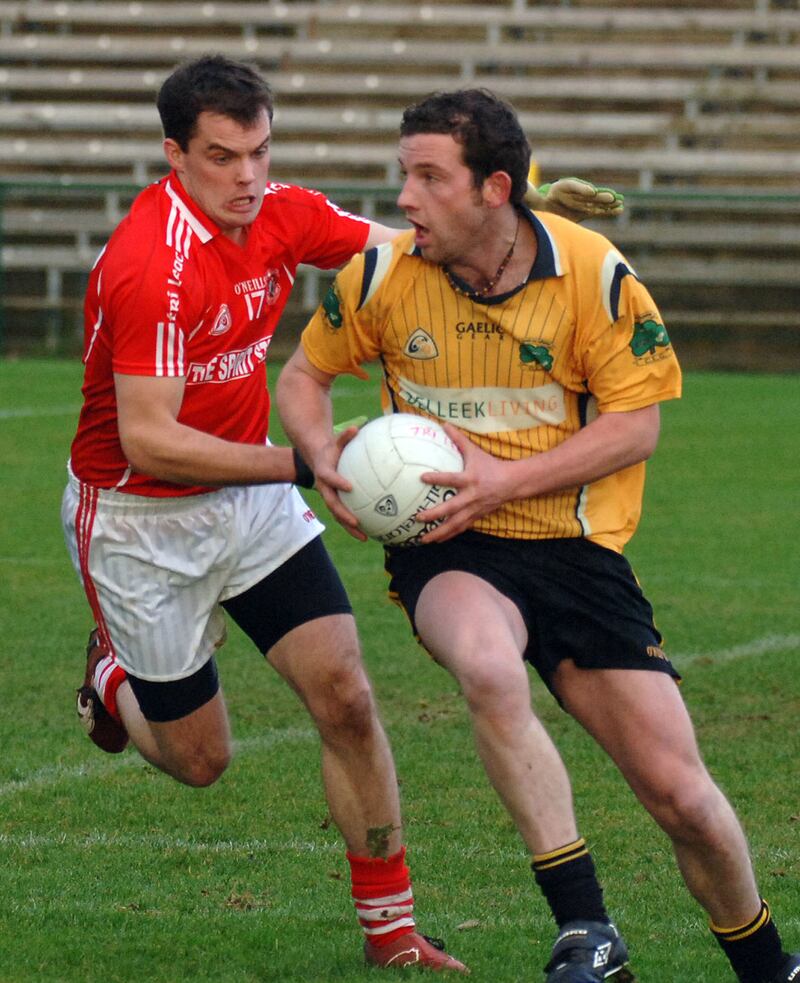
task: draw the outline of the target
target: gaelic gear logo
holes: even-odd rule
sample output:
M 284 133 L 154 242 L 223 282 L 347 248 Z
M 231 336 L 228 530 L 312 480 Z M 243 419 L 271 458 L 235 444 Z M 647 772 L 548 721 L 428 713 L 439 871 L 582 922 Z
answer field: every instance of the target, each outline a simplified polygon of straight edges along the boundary
M 322 309 L 323 315 L 331 328 L 337 330 L 341 328 L 343 323 L 343 319 L 341 311 L 341 299 L 337 290 L 335 281 L 330 286 L 322 302 Z
M 411 358 L 419 360 L 426 360 L 436 358 L 439 354 L 438 348 L 434 340 L 422 327 L 418 327 L 408 339 L 403 350 L 404 354 Z
M 527 341 L 520 344 L 519 353 L 520 360 L 523 365 L 537 365 L 548 372 L 552 369 L 553 363 L 553 357 L 551 353 L 549 344 L 540 342 L 536 343 Z
M 668 348 L 671 343 L 664 325 L 652 319 L 635 322 L 633 336 L 630 342 L 631 351 L 638 359 L 648 355 L 655 355 L 657 348 Z

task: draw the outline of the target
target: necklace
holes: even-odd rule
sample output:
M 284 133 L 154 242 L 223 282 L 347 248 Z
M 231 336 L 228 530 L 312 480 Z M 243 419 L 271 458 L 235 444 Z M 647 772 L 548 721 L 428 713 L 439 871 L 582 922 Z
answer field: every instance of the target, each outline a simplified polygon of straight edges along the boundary
M 453 290 L 460 295 L 472 297 L 485 297 L 492 291 L 501 278 L 513 256 L 520 226 L 520 219 L 518 215 L 513 241 L 508 251 L 502 260 L 493 277 L 487 281 L 486 285 L 480 290 L 471 288 L 465 289 L 455 282 L 453 275 L 445 264 L 441 267 L 446 279 Z

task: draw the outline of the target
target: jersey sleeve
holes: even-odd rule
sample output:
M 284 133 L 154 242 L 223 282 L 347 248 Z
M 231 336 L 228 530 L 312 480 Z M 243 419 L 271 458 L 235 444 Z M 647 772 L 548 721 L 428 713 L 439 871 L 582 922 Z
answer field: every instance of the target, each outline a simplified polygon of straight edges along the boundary
M 186 375 L 186 341 L 189 326 L 196 314 L 191 297 L 189 270 L 184 270 L 178 278 L 162 253 L 157 249 L 149 256 L 140 258 L 126 250 L 124 242 L 119 244 L 108 264 L 101 272 L 100 301 L 104 319 L 113 333 L 112 364 L 113 371 L 123 374 L 168 377 L 182 377 Z
M 396 264 L 399 255 L 393 243 L 389 242 L 358 255 L 339 272 L 301 337 L 304 351 L 310 362 L 322 371 L 331 375 L 350 374 L 366 379 L 362 365 L 377 360 L 381 353 L 381 334 L 386 321 L 387 305 L 391 302 L 387 289 L 391 281 L 390 271 Z
M 599 289 L 590 295 L 598 299 L 590 310 L 580 312 L 576 333 L 576 356 L 581 362 L 588 391 L 594 395 L 600 412 L 634 410 L 662 401 L 680 397 L 681 391 L 681 371 L 661 315 L 652 297 L 622 255 L 611 246 L 602 259 L 598 273 Z
M 342 209 L 318 191 L 297 188 L 297 201 L 303 208 L 305 218 L 299 261 L 324 269 L 340 267 L 363 249 L 369 234 L 370 226 L 369 220 L 352 214 Z

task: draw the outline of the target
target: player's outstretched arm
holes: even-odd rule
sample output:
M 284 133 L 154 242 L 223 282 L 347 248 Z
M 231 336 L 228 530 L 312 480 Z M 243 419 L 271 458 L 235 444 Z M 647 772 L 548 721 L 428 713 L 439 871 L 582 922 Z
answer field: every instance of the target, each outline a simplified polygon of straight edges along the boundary
M 296 467 L 291 448 L 238 443 L 222 439 L 179 422 L 178 417 L 182 403 L 185 379 L 114 374 L 120 439 L 127 460 L 135 470 L 159 479 L 179 484 L 217 486 L 295 481 Z
M 348 426 L 342 431 L 335 434 L 332 422 L 331 385 L 335 377 L 319 370 L 310 362 L 300 345 L 285 365 L 279 377 L 276 388 L 276 403 L 286 434 L 312 468 L 315 478 L 315 487 L 338 522 L 355 538 L 365 540 L 366 536 L 358 529 L 358 520 L 340 501 L 336 489 L 351 490 L 350 484 L 337 472 L 336 467 L 343 448 L 357 433 L 358 426 Z
M 624 208 L 624 195 L 610 188 L 598 187 L 585 180 L 574 177 L 565 177 L 554 182 L 535 187 L 529 180 L 528 189 L 524 198 L 525 204 L 533 210 L 548 211 L 577 222 L 591 218 L 610 217 L 620 214 Z
M 366 250 L 382 244 L 389 241 L 407 229 L 389 227 L 370 220 L 370 230 L 365 244 L 363 248 Z

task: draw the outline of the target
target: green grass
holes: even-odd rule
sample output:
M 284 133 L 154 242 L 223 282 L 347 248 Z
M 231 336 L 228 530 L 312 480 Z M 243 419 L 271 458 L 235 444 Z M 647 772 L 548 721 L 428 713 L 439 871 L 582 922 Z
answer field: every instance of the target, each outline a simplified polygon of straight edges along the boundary
M 327 821 L 315 736 L 296 700 L 236 631 L 219 659 L 238 747 L 234 762 L 217 785 L 202 791 L 184 788 L 145 765 L 133 752 L 105 757 L 83 738 L 75 722 L 72 692 L 81 678 L 89 612 L 63 546 L 58 515 L 66 459 L 79 403 L 80 366 L 72 361 L 0 362 L 0 489 L 4 519 L 0 536 L 0 647 L 4 705 L 0 723 L 0 982 L 13 983 L 363 981 L 377 977 L 360 965 L 359 939 L 339 837 Z M 684 400 L 665 407 L 661 445 L 650 466 L 644 521 L 629 553 L 675 657 L 708 763 L 733 800 L 747 829 L 762 886 L 789 944 L 800 945 L 800 717 L 797 509 L 799 378 L 689 373 Z M 472 966 L 474 980 L 502 983 L 539 980 L 554 932 L 517 835 L 489 789 L 473 750 L 466 714 L 452 682 L 412 641 L 401 613 L 385 600 L 380 549 L 356 544 L 331 525 L 326 536 L 353 598 L 368 662 L 397 758 L 420 925 Z M 609 762 L 536 683 L 535 703 L 571 768 L 581 828 L 593 846 L 610 908 L 624 928 L 641 983 L 722 983 L 731 977 L 700 912 L 682 888 L 666 839 L 645 816 Z M 348 379 L 338 384 L 337 419 L 378 411 L 374 389 Z

